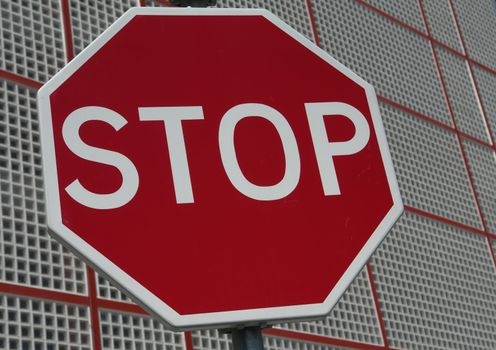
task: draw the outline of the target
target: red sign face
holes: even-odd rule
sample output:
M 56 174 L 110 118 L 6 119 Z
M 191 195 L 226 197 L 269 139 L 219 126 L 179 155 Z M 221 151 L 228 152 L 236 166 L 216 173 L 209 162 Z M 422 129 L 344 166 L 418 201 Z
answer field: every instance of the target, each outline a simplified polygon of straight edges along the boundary
M 132 9 L 41 89 L 39 96 L 49 228 L 57 236 L 136 299 L 138 303 L 176 329 L 196 328 L 314 317 L 328 313 L 399 216 L 402 208 L 373 88 L 271 14 L 263 10 L 177 9 Z

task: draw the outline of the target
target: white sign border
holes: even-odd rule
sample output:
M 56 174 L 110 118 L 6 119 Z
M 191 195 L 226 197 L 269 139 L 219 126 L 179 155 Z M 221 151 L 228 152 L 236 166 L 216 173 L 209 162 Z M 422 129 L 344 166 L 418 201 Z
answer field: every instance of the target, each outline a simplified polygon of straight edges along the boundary
M 38 99 L 45 191 L 47 207 L 47 222 L 50 231 L 74 252 L 123 289 L 142 307 L 174 329 L 179 330 L 209 328 L 224 328 L 236 325 L 248 325 L 261 323 L 272 324 L 290 320 L 301 320 L 314 319 L 328 314 L 369 259 L 403 211 L 403 206 L 384 131 L 374 88 L 353 72 L 267 10 L 260 9 L 176 8 L 154 8 L 136 7 L 130 9 L 41 88 L 38 93 Z M 393 206 L 365 244 L 323 303 L 220 312 L 180 315 L 161 300 L 74 233 L 62 223 L 55 152 L 51 119 L 50 95 L 131 20 L 136 16 L 260 16 L 264 17 L 316 55 L 341 72 L 365 89 L 369 104 L 373 123 L 393 200 Z

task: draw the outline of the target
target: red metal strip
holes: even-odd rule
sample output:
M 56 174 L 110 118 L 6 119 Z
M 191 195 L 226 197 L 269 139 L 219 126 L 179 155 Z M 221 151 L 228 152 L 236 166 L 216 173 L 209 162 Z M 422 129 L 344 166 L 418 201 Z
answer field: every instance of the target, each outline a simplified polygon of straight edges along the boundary
M 190 331 L 186 331 L 185 333 L 184 331 L 185 349 L 188 350 L 194 350 L 193 346 L 193 342 L 192 335 Z
M 306 0 L 307 11 L 309 16 L 312 31 L 315 44 L 321 48 L 321 44 L 319 38 L 313 9 L 311 2 L 311 0 Z
M 382 15 L 382 16 L 387 18 L 399 25 L 423 37 L 428 39 L 430 37 L 426 33 L 400 20 L 386 12 L 370 4 L 363 0 L 354 0 L 357 2 L 361 4 L 376 13 Z
M 37 89 L 41 88 L 43 84 L 39 82 L 19 75 L 0 69 L 0 78 L 3 78 L 7 80 L 24 85 L 31 88 Z
M 78 295 L 69 293 L 50 290 L 29 286 L 24 286 L 2 282 L 0 282 L 0 293 L 10 294 L 20 296 L 42 299 L 67 303 L 83 305 L 89 305 L 89 297 L 82 295 Z
M 95 272 L 87 265 L 87 281 L 89 296 L 90 306 L 91 327 L 93 343 L 93 350 L 102 350 L 101 344 L 100 325 L 98 307 L 98 303 L 96 285 Z
M 486 235 L 486 232 L 477 228 L 472 227 L 435 214 L 416 208 L 412 207 L 408 205 L 404 205 L 405 210 L 412 213 L 447 224 L 470 232 L 475 234 L 482 235 Z
M 111 300 L 103 299 L 99 298 L 97 301 L 98 308 L 100 308 L 120 311 L 124 312 L 133 313 L 144 315 L 148 315 L 148 313 L 138 305 L 129 303 Z
M 446 101 L 451 119 L 455 129 L 457 138 L 460 148 L 461 153 L 470 185 L 479 215 L 484 231 L 487 232 L 487 228 L 478 197 L 476 191 L 473 179 L 466 154 L 464 147 L 457 124 L 455 116 L 450 99 L 444 78 L 440 65 L 439 59 L 436 52 L 435 47 L 431 41 L 431 47 L 433 55 L 443 91 Z M 422 0 L 418 0 L 419 4 L 421 8 L 422 16 L 427 28 L 430 37 L 430 32 L 426 20 Z
M 491 127 L 487 117 L 486 111 L 482 100 L 473 69 L 470 63 L 468 65 L 471 78 L 474 84 L 474 87 L 481 106 L 483 117 L 487 126 L 491 142 L 494 147 L 494 140 L 492 135 Z M 496 259 L 494 251 L 492 247 L 491 240 L 486 223 L 483 211 L 482 210 L 477 193 L 473 184 L 473 180 L 471 175 L 469 171 L 470 180 L 474 189 L 474 193 L 479 210 L 484 229 L 487 234 L 487 241 L 494 266 L 496 269 Z M 449 5 L 453 15 L 456 28 L 466 55 L 469 57 L 469 54 L 466 46 L 465 41 L 461 27 L 459 23 L 458 15 L 452 0 L 449 0 Z M 468 161 L 466 160 L 467 164 L 466 164 L 469 169 Z
M 377 290 L 375 284 L 375 280 L 373 272 L 369 261 L 366 265 L 367 273 L 368 273 L 370 286 L 377 315 L 381 333 L 384 343 L 384 348 L 389 348 L 389 344 L 386 330 L 381 311 Z
M 265 335 L 279 337 L 299 341 L 309 342 L 327 345 L 343 347 L 355 349 L 368 350 L 383 350 L 387 347 L 357 342 L 334 338 L 311 334 L 303 333 L 292 331 L 274 328 L 264 329 L 263 334 Z
M 139 0 L 139 6 L 144 7 L 146 6 L 146 0 Z
M 68 0 L 61 0 L 60 3 L 61 3 L 62 15 L 64 29 L 64 33 L 66 52 L 66 57 L 68 62 L 74 58 L 74 53 L 73 40 L 71 23 L 71 19 L 69 5 Z
M 475 65 L 484 70 L 485 70 L 490 73 L 494 75 L 496 75 L 496 69 L 494 69 L 484 65 L 481 63 L 477 61 L 476 61 L 469 57 L 468 60 L 470 63 Z
M 410 108 L 398 103 L 383 96 L 378 95 L 377 97 L 379 101 L 383 102 L 404 111 L 423 120 L 436 125 L 442 128 L 452 132 L 456 132 L 456 130 L 451 126 L 443 123 L 431 117 L 422 114 Z

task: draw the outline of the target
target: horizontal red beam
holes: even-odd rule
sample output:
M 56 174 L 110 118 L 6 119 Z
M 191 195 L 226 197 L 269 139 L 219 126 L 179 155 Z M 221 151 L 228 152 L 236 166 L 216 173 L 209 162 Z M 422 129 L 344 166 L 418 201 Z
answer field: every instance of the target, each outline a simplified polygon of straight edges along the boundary
M 39 82 L 19 75 L 0 69 L 0 78 L 3 78 L 19 84 L 24 85 L 31 88 L 37 89 L 41 88 L 43 84 Z
M 89 305 L 89 298 L 88 296 L 73 294 L 65 292 L 61 292 L 45 289 L 28 286 L 24 286 L 10 283 L 0 282 L 0 292 L 2 293 L 15 295 L 20 296 L 36 298 L 75 304 Z

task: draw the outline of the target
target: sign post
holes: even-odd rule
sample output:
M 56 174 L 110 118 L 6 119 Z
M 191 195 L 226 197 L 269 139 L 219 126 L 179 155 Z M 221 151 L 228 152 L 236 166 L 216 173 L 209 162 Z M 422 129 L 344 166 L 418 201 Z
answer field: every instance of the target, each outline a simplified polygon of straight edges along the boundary
M 38 93 L 48 226 L 49 231 L 156 317 L 177 330 L 205 328 L 232 329 L 233 341 L 241 348 L 261 347 L 260 325 L 323 317 L 329 312 L 375 250 L 403 210 L 373 87 L 268 11 L 240 9 L 132 8 L 56 75 Z

